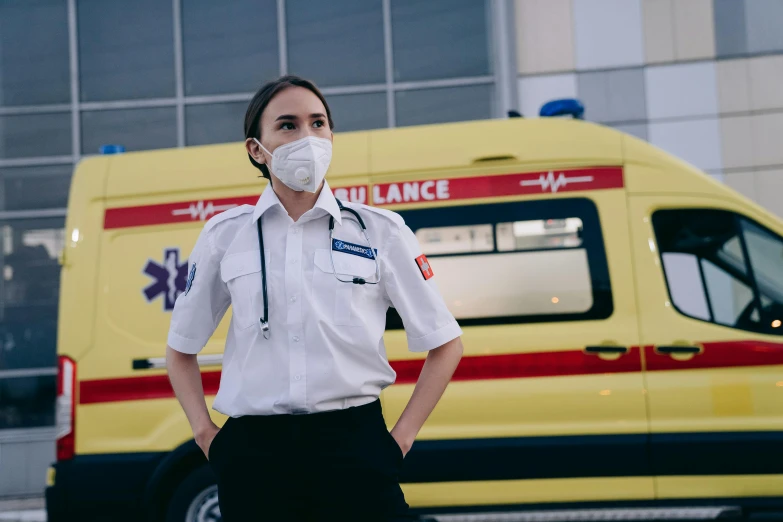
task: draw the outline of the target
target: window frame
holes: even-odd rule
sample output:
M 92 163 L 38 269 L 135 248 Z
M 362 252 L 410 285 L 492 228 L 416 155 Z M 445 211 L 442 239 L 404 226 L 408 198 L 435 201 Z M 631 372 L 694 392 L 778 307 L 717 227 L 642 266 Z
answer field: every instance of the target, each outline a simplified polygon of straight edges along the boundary
M 461 326 L 477 326 L 566 322 L 608 319 L 614 312 L 611 280 L 602 226 L 597 206 L 593 200 L 583 197 L 450 206 L 444 207 L 404 210 L 398 211 L 414 234 L 421 228 L 432 228 L 492 224 L 494 243 L 492 251 L 428 255 L 435 263 L 435 271 L 437 275 L 437 259 L 444 257 L 461 257 L 495 255 L 524 254 L 539 252 L 585 249 L 591 281 L 593 304 L 588 311 L 575 313 L 501 316 L 497 317 L 456 318 Z M 576 216 L 582 220 L 582 244 L 578 247 L 532 249 L 528 250 L 499 251 L 497 243 L 497 224 L 519 221 L 563 219 Z M 404 328 L 401 320 L 394 308 L 388 308 L 386 330 L 395 330 Z
M 761 322 L 758 329 L 753 329 L 724 324 L 715 321 L 715 314 L 713 310 L 702 264 L 702 260 L 706 260 L 747 286 L 753 293 L 752 301 L 760 316 L 762 308 L 761 299 L 762 294 L 759 289 L 751 259 L 742 223 L 745 221 L 755 226 L 779 241 L 783 246 L 783 236 L 748 216 L 727 208 L 705 207 L 679 207 L 677 208 L 660 208 L 651 213 L 651 224 L 656 244 L 660 266 L 669 301 L 678 314 L 688 319 L 720 327 L 763 335 L 783 336 L 783 327 L 779 333 L 763 329 Z M 720 265 L 709 259 L 696 256 L 701 278 L 700 285 L 707 300 L 711 320 L 706 320 L 689 314 L 680 309 L 673 297 L 672 288 L 664 266 L 663 256 L 666 252 L 661 248 L 656 225 L 656 215 L 674 212 L 697 212 L 697 211 L 720 212 L 730 215 L 734 232 L 739 241 L 748 282 L 737 277 L 734 271 Z

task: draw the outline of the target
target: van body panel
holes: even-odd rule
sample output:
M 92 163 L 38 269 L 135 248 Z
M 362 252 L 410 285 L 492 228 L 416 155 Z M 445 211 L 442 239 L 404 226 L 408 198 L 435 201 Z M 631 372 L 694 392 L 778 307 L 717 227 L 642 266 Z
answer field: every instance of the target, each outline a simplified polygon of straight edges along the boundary
M 377 174 L 459 169 L 485 165 L 491 167 L 494 162 L 506 162 L 524 166 L 526 170 L 535 165 L 565 165 L 574 166 L 614 164 L 622 164 L 622 133 L 590 123 L 549 119 L 510 119 L 377 130 L 370 133 L 370 173 Z
M 69 195 L 69 205 L 65 226 L 65 243 L 61 258 L 60 288 L 58 330 L 58 355 L 64 355 L 78 361 L 93 345 L 96 316 L 97 275 L 94 269 L 100 258 L 100 241 L 104 209 L 104 195 L 109 163 L 109 158 L 92 158 L 81 161 L 74 170 Z

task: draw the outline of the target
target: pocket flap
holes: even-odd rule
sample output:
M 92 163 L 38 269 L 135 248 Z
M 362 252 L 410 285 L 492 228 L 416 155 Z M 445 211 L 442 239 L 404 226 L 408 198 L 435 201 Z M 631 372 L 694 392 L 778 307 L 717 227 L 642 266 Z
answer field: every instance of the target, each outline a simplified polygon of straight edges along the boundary
M 330 274 L 335 271 L 344 278 L 347 276 L 357 276 L 367 279 L 374 275 L 376 270 L 376 262 L 373 260 L 340 252 L 331 252 L 327 249 L 317 249 L 315 253 L 315 266 L 322 271 Z M 330 254 L 333 256 L 334 264 L 334 270 L 332 266 L 332 258 Z
M 224 283 L 241 276 L 261 271 L 261 263 L 259 251 L 248 251 L 229 255 L 220 262 L 220 268 L 221 278 Z M 265 248 L 266 271 L 270 270 L 270 251 Z

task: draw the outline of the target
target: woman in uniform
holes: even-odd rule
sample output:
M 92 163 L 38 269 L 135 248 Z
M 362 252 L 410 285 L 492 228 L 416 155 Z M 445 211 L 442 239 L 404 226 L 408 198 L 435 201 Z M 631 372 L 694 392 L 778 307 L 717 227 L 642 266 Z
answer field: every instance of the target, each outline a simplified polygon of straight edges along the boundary
M 397 213 L 336 199 L 324 178 L 332 157 L 333 121 L 327 102 L 314 83 L 291 75 L 263 85 L 250 102 L 244 124 L 249 161 L 270 181 L 255 206 L 243 205 L 224 212 L 207 221 L 191 255 L 186 289 L 177 299 L 168 336 L 167 365 L 172 386 L 193 430 L 194 437 L 216 472 L 221 513 L 225 522 L 272 521 L 391 521 L 411 519 L 398 479 L 403 461 L 423 424 L 440 399 L 462 356 L 461 331 L 438 291 L 434 275 L 414 235 Z M 403 319 L 409 350 L 428 354 L 411 398 L 391 433 L 386 429 L 378 397 L 397 377 L 387 360 L 383 339 L 386 311 L 392 305 Z M 224 353 L 221 381 L 213 408 L 229 417 L 221 430 L 210 420 L 196 356 L 209 340 L 230 304 L 233 311 Z

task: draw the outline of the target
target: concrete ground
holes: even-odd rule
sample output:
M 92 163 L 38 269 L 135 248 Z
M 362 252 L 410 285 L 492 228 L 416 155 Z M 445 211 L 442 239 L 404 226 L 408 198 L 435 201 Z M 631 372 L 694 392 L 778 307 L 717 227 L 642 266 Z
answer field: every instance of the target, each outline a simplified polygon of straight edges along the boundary
M 45 502 L 43 497 L 0 499 L 0 522 L 46 522 Z

